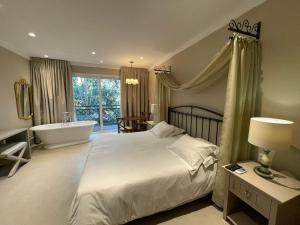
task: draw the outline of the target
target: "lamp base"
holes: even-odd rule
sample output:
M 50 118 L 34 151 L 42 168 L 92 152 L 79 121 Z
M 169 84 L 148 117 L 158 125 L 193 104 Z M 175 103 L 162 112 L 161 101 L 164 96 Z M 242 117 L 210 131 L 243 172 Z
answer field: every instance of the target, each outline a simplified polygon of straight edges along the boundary
M 274 177 L 273 173 L 270 171 L 268 167 L 262 166 L 258 166 L 254 167 L 254 172 L 258 175 L 264 178 L 271 179 L 275 178 Z
M 272 172 L 269 169 L 270 160 L 269 157 L 270 150 L 266 149 L 263 149 L 263 153 L 261 158 L 260 161 L 260 166 L 258 166 L 254 168 L 254 172 L 258 175 L 264 178 L 270 179 L 274 178 L 274 176 Z

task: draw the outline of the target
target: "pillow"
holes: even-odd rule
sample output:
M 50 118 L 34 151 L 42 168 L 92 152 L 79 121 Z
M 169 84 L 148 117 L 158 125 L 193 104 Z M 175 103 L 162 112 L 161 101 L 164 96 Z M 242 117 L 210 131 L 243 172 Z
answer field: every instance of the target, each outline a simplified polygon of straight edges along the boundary
M 219 152 L 219 147 L 212 143 L 204 139 L 200 138 L 197 137 L 196 139 L 200 141 L 209 145 L 211 145 L 215 146 L 214 151 L 213 149 L 213 154 L 214 156 L 218 156 Z
M 185 130 L 172 125 L 168 125 L 170 126 L 174 129 L 173 130 L 171 134 L 169 135 L 171 136 L 175 136 L 185 133 Z
M 170 133 L 171 135 L 172 129 L 172 128 L 168 126 L 168 124 L 164 121 L 163 121 L 159 123 L 154 126 L 150 131 L 160 138 L 162 138 L 167 137 Z
M 203 161 L 203 165 L 206 169 L 212 165 L 216 163 L 214 162 L 217 162 L 217 159 L 211 155 L 209 156 Z
M 218 148 L 217 146 L 211 143 L 198 138 L 194 138 L 188 135 L 184 135 L 167 148 L 169 150 L 179 157 L 186 164 L 191 175 L 195 174 L 203 163 L 205 159 L 212 155 L 214 155 Z
M 157 137 L 162 138 L 175 136 L 180 134 L 186 131 L 183 131 L 185 130 L 176 127 L 172 125 L 167 124 L 165 121 L 162 121 L 154 126 L 150 131 L 156 135 Z

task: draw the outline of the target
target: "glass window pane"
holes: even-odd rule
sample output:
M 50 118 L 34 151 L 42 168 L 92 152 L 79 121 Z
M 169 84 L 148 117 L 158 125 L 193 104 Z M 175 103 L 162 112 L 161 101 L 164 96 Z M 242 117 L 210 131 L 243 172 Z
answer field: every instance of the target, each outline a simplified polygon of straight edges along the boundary
M 100 129 L 100 122 L 99 99 L 99 80 L 95 78 L 90 78 L 76 76 L 72 78 L 73 85 L 74 103 L 76 120 L 78 121 L 89 120 L 93 120 L 97 122 L 97 126 L 96 124 L 93 131 L 96 131 Z
M 103 119 L 103 123 L 104 129 L 111 129 L 112 127 L 116 127 L 117 121 L 116 122 L 117 119 L 120 115 L 120 80 L 110 79 L 102 79 L 101 81 L 102 97 L 102 105 Z

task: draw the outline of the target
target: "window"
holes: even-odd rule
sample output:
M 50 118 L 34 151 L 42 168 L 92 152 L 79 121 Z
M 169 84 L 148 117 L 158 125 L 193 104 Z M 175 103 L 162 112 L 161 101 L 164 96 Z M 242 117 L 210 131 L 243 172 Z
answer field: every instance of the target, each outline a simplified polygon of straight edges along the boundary
M 113 79 L 97 77 L 92 77 L 82 76 L 75 74 L 72 79 L 73 83 L 74 102 L 75 112 L 75 119 L 79 121 L 86 120 L 93 120 L 97 122 L 97 124 L 94 129 L 94 131 L 98 131 L 103 130 L 108 131 L 117 130 L 117 119 L 120 115 L 120 79 Z

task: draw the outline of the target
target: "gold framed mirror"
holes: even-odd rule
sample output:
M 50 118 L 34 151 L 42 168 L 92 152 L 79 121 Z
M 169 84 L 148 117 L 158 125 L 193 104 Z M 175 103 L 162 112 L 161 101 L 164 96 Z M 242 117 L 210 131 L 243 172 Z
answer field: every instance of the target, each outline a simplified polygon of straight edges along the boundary
M 33 115 L 32 110 L 32 92 L 31 85 L 24 79 L 18 80 L 20 81 L 15 82 L 14 86 L 16 102 L 18 118 L 21 119 L 25 120 L 29 120 L 31 119 Z

